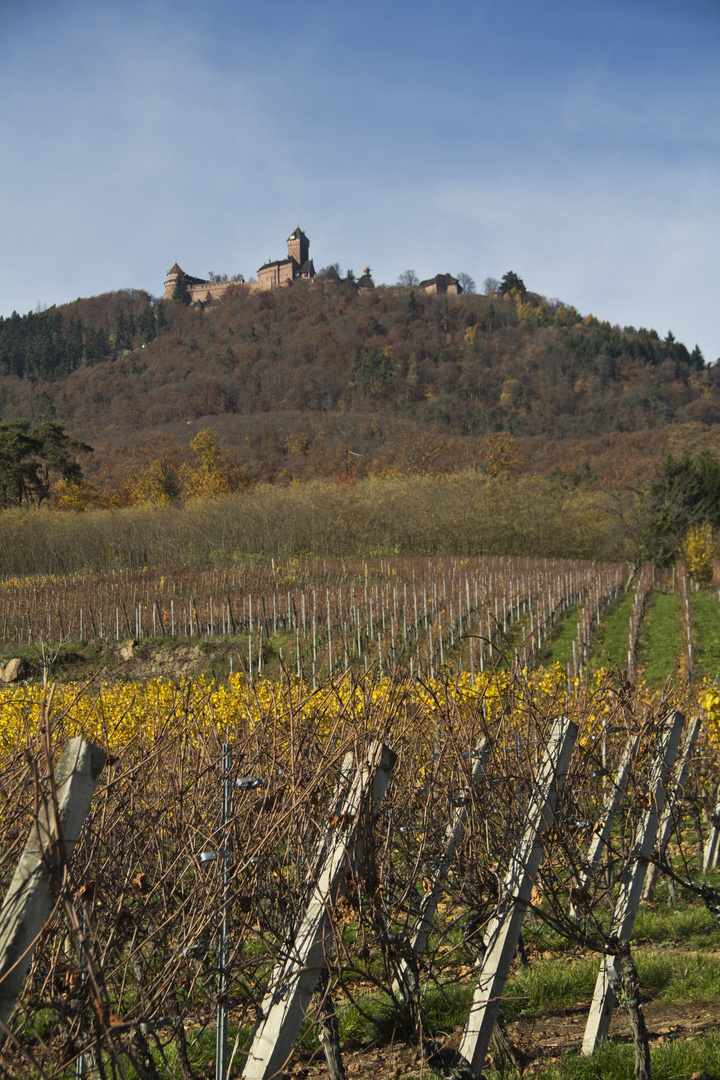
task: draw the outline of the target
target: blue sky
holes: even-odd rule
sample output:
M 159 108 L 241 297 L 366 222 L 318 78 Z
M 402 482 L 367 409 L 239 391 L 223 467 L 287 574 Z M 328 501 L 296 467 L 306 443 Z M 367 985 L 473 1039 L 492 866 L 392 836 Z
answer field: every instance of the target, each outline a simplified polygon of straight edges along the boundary
M 367 0 L 363 3 L 220 0 L 0 0 L 0 229 L 0 315 L 126 287 L 161 293 L 167 269 L 176 261 L 192 275 L 254 273 L 264 261 L 284 255 L 286 238 L 298 223 L 309 236 L 316 269 L 334 261 L 358 274 L 369 264 L 376 282 L 392 283 L 408 267 L 423 277 L 464 270 L 481 283 L 512 268 L 530 288 L 611 322 L 669 330 L 712 362 L 720 356 L 720 3 L 716 0 L 457 0 L 452 4 Z

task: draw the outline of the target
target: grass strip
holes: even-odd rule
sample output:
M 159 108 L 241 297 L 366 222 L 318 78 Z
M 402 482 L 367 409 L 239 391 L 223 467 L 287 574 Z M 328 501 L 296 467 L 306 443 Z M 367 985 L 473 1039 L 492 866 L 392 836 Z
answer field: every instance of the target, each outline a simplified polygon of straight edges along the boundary
M 591 652 L 589 664 L 590 671 L 603 667 L 616 667 L 622 670 L 627 667 L 628 635 L 629 618 L 634 600 L 634 590 L 628 590 L 617 603 L 610 608 L 601 620 L 596 632 L 596 643 Z
M 690 594 L 690 608 L 695 668 L 696 677 L 704 677 L 713 682 L 720 674 L 720 608 L 712 590 L 704 590 Z
M 673 593 L 654 592 L 649 599 L 645 612 L 638 647 L 639 666 L 643 671 L 646 682 L 651 689 L 658 689 L 678 666 L 684 651 L 684 642 L 677 594 Z
M 561 620 L 556 622 L 548 643 L 550 653 L 553 661 L 565 667 L 573 660 L 572 646 L 577 637 L 577 626 L 582 610 L 578 604 L 568 608 L 564 613 Z
M 567 1053 L 544 1069 L 532 1072 L 533 1080 L 626 1080 L 634 1074 L 634 1051 L 632 1045 L 607 1041 L 602 1043 L 591 1057 L 585 1058 L 577 1051 Z M 682 1040 L 671 1041 L 663 1045 L 651 1045 L 651 1071 L 653 1080 L 683 1080 L 702 1070 L 710 1076 L 720 1075 L 720 1035 L 712 1033 L 689 1042 Z M 484 1073 L 489 1080 L 493 1080 L 501 1075 L 495 1069 L 486 1067 Z M 514 1071 L 502 1074 L 504 1080 L 520 1080 L 520 1074 Z

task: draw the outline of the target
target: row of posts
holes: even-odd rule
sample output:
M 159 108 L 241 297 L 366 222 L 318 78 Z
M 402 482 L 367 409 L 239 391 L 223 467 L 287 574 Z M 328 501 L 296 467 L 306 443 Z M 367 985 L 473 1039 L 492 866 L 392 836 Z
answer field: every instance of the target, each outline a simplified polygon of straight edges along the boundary
M 283 1072 L 326 964 L 332 937 L 332 909 L 358 867 L 397 759 L 393 750 L 374 740 L 354 770 L 351 756 L 346 757 L 332 802 L 332 820 L 341 824 L 330 829 L 315 849 L 308 878 L 308 900 L 300 926 L 286 945 L 272 974 L 242 1073 L 244 1080 L 269 1080 Z M 500 889 L 496 911 L 484 933 L 485 948 L 464 1033 L 450 1071 L 456 1076 L 480 1073 L 543 855 L 543 835 L 551 829 L 577 736 L 577 726 L 563 716 L 554 723 L 524 817 L 524 825 Z M 106 756 L 78 738 L 69 743 L 57 767 L 56 779 L 60 816 L 65 823 L 60 852 L 55 815 L 46 814 L 33 829 L 0 912 L 0 1023 L 6 1025 L 52 901 L 47 879 L 48 867 L 70 857 Z M 700 722 L 689 723 L 681 755 L 668 782 L 677 754 L 684 722 L 683 714 L 674 711 L 663 724 L 650 776 L 647 805 L 636 831 L 634 844 L 619 883 L 608 937 L 628 943 L 640 900 L 652 890 L 655 876 L 646 873 L 655 846 L 661 853 L 667 843 Z M 201 853 L 201 861 L 219 861 L 222 878 L 218 927 L 216 1080 L 226 1080 L 228 1043 L 230 826 L 233 789 L 261 786 L 261 779 L 246 776 L 232 783 L 232 748 L 227 741 L 221 748 L 220 851 Z M 446 830 L 443 852 L 408 939 L 409 952 L 397 968 L 395 993 L 407 993 L 418 959 L 426 947 L 442 890 L 466 824 L 467 800 L 455 809 Z M 578 884 L 578 896 L 590 883 L 607 848 L 614 817 L 636 760 L 638 737 L 631 737 L 607 793 Z M 608 1030 L 619 984 L 614 955 L 605 954 L 602 961 L 584 1034 L 583 1054 L 590 1055 Z M 704 871 L 715 868 L 720 854 L 720 801 L 705 848 Z M 479 783 L 490 750 L 485 740 L 472 753 L 472 784 Z

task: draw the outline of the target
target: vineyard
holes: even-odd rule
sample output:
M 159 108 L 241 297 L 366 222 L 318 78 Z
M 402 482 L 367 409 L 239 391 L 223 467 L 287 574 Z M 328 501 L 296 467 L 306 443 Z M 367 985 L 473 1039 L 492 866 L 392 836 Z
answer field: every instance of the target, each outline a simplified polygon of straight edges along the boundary
M 24 958 L 30 965 L 7 1009 L 0 976 L 0 1076 L 268 1079 L 277 1074 L 477 1075 L 520 1071 L 541 1076 L 628 1076 L 643 1053 L 641 989 L 658 977 L 637 936 L 653 940 L 650 915 L 669 919 L 658 932 L 677 939 L 665 979 L 720 999 L 718 833 L 720 610 L 713 590 L 697 591 L 681 564 L 662 575 L 651 568 L 527 559 L 450 558 L 269 562 L 212 570 L 146 571 L 9 580 L 0 584 L 0 625 L 4 670 L 14 656 L 17 681 L 0 684 L 2 879 L 5 898 L 24 849 L 52 833 L 40 859 L 53 901 Z M 720 1070 L 720 1033 L 712 1027 L 689 1042 L 669 1037 L 645 1057 L 653 1076 L 688 1077 L 697 1069 Z M 79 737 L 98 748 L 97 775 L 71 849 L 53 831 L 74 775 L 65 758 Z M 191 645 L 206 670 L 169 678 L 134 679 L 136 656 Z M 526 1026 L 555 999 L 581 1019 L 560 1060 Z M 592 1010 L 613 971 L 621 978 L 607 1002 L 611 1041 L 590 1036 Z M 103 661 L 92 678 L 76 679 L 62 657 L 88 650 Z M 561 998 L 557 970 L 572 988 Z
M 44 650 L 64 642 L 91 640 L 121 641 L 180 637 L 205 643 L 219 637 L 235 638 L 235 659 L 250 677 L 277 672 L 279 665 L 314 684 L 360 663 L 365 671 L 376 663 L 381 672 L 403 666 L 410 674 L 421 669 L 432 677 L 443 668 L 482 673 L 499 655 L 516 657 L 521 667 L 534 663 L 553 634 L 553 628 L 572 611 L 577 611 L 577 639 L 572 647 L 572 675 L 580 671 L 595 626 L 626 585 L 630 569 L 619 565 L 530 559 L 446 559 L 346 560 L 342 562 L 295 560 L 281 566 L 273 562 L 222 570 L 185 570 L 166 575 L 153 570 L 58 578 L 9 580 L 0 586 L 0 642 Z

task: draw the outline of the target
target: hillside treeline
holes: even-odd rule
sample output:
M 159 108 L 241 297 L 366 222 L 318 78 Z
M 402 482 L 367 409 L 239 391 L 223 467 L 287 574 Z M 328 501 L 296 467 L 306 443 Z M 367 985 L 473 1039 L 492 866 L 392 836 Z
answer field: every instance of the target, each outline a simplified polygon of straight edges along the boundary
M 97 448 L 93 467 L 111 487 L 133 444 L 158 430 L 186 440 L 201 427 L 213 426 L 237 464 L 258 480 L 308 478 L 338 470 L 360 477 L 389 467 L 402 469 L 402 446 L 428 440 L 440 444 L 421 452 L 433 468 L 458 468 L 476 452 L 464 444 L 499 432 L 538 444 L 573 439 L 613 439 L 676 424 L 720 422 L 720 365 L 706 368 L 701 353 L 652 330 L 614 327 L 532 293 L 435 297 L 405 286 L 359 291 L 349 282 L 328 278 L 258 294 L 235 288 L 221 302 L 201 308 L 174 301 L 154 302 L 144 293 L 127 290 L 0 322 L 0 419 L 56 420 Z
M 260 484 L 240 494 L 157 507 L 141 506 L 66 514 L 44 511 L 7 510 L 0 514 L 0 575 L 65 573 L 127 567 L 225 564 L 254 557 L 281 558 L 304 555 L 321 557 L 413 555 L 517 555 L 612 560 L 633 557 L 632 544 L 614 498 L 598 491 L 567 490 L 529 478 L 487 477 L 470 471 L 452 475 L 408 478 L 372 478 L 350 486 L 321 480 L 286 486 Z

